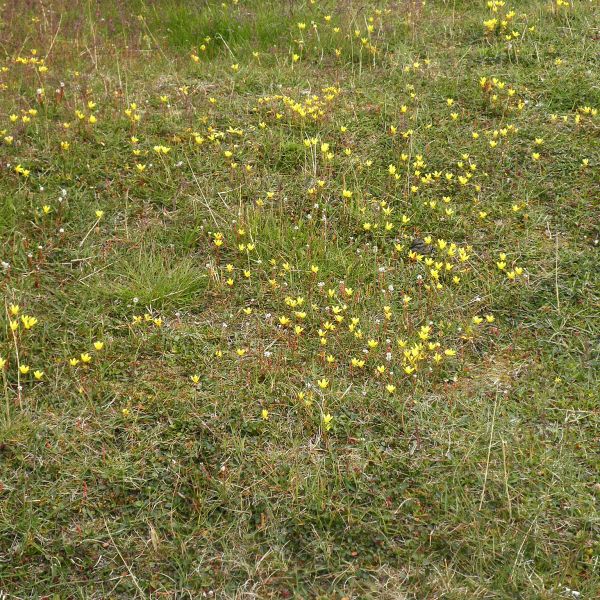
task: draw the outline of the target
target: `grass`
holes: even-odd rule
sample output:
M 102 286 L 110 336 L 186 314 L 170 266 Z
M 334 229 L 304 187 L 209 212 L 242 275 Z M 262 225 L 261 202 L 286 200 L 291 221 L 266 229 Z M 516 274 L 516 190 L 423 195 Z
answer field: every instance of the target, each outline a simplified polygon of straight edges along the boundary
M 139 1 L 90 0 L 81 6 L 54 1 L 4 3 L 0 13 L 0 257 L 4 305 L 0 319 L 0 590 L 6 598 L 363 598 L 534 599 L 595 598 L 600 592 L 598 506 L 599 290 L 598 77 L 595 59 L 599 11 L 594 2 L 417 2 Z

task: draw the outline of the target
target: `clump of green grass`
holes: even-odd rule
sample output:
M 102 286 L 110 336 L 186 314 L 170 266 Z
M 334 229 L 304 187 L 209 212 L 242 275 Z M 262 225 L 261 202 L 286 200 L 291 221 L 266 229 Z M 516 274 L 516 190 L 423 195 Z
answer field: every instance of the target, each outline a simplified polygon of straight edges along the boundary
M 196 260 L 190 257 L 164 254 L 155 249 L 142 247 L 117 261 L 102 279 L 99 291 L 111 298 L 117 299 L 128 306 L 137 304 L 141 307 L 153 307 L 159 309 L 184 309 L 202 306 L 206 301 L 205 295 L 208 277 Z

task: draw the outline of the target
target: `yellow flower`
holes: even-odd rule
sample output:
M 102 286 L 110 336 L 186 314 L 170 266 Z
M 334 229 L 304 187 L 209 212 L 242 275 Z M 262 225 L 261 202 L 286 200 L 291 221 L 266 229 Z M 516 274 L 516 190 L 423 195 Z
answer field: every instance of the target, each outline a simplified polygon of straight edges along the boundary
M 104 216 L 104 211 L 102 210 L 96 210 L 95 213 L 96 218 L 99 220 Z
M 324 426 L 325 431 L 330 431 L 332 427 L 333 416 L 331 414 L 327 413 L 322 416 L 323 428 Z
M 396 390 L 396 386 L 392 384 L 388 384 L 387 386 L 386 384 L 386 389 L 389 394 L 393 394 Z
M 324 378 L 319 380 L 318 379 L 317 383 L 319 387 L 320 388 L 324 390 L 325 389 L 329 386 L 329 380 Z
M 80 357 L 82 362 L 85 364 L 87 364 L 91 362 L 92 360 L 92 358 L 90 354 L 86 352 L 82 353 L 81 353 Z
M 197 385 L 200 381 L 200 376 L 196 374 L 192 375 L 191 374 L 190 378 L 193 384 Z
M 11 315 L 16 316 L 19 314 L 20 310 L 20 306 L 15 304 L 10 304 L 9 306 L 9 310 Z
M 266 409 L 262 409 L 261 414 L 261 418 L 266 421 L 267 420 L 269 420 L 269 411 Z
M 30 369 L 31 368 L 27 365 L 23 364 L 21 366 L 20 364 L 19 370 L 21 374 L 25 374 L 29 373 Z
M 425 340 L 427 340 L 430 334 L 431 328 L 430 326 L 423 326 L 420 328 L 419 335 L 420 339 Z
M 94 349 L 97 351 L 101 351 L 102 350 L 104 346 L 104 342 L 100 341 L 96 341 L 93 345 L 94 345 Z
M 26 330 L 28 330 L 34 327 L 38 322 L 37 318 L 26 315 L 22 315 L 21 320 Z
M 35 370 L 37 371 L 34 371 L 34 378 L 39 381 L 40 380 L 43 378 L 44 374 L 44 372 L 39 370 Z
M 70 366 L 76 366 L 80 362 L 78 358 L 72 358 L 68 360 L 70 361 L 69 362 Z
M 247 350 L 242 348 L 238 348 L 237 350 L 236 348 L 236 353 L 240 358 L 244 356 L 246 354 Z

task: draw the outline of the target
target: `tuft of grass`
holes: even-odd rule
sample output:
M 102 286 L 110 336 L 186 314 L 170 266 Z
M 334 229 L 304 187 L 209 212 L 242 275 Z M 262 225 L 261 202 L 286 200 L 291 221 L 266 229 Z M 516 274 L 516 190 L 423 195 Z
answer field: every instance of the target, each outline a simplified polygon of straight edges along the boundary
M 117 299 L 129 306 L 136 304 L 143 308 L 170 309 L 185 309 L 202 306 L 206 302 L 207 274 L 200 269 L 197 261 L 190 257 L 165 254 L 149 247 L 143 247 L 118 261 L 110 269 L 99 285 L 99 290 L 110 298 Z

